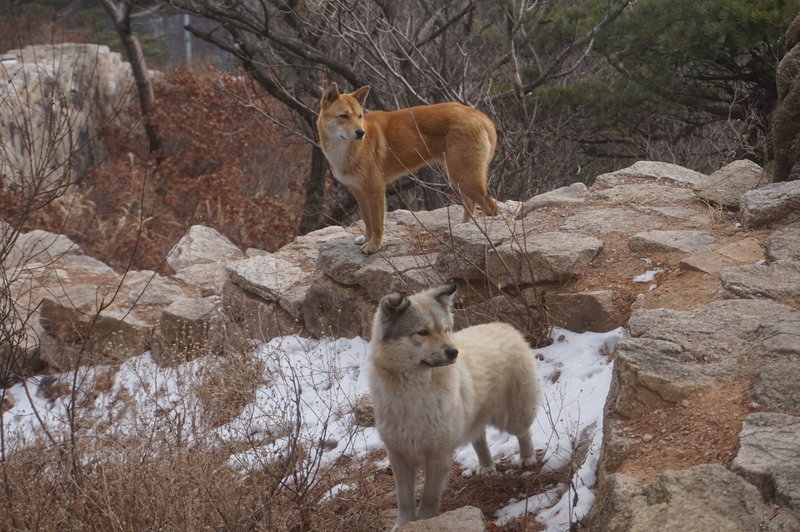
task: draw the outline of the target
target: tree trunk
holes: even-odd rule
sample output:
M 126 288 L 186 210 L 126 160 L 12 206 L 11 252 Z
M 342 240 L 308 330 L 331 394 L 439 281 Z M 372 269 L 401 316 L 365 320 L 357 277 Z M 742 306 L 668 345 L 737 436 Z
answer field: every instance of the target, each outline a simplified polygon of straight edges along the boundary
M 149 115 L 155 104 L 155 95 L 141 44 L 137 37 L 132 31 L 131 27 L 130 6 L 123 0 L 100 0 L 112 20 L 128 56 L 135 82 L 144 124 L 145 133 L 147 137 L 149 146 L 149 152 L 156 157 L 157 162 L 161 162 L 161 143 L 156 132 L 155 126 L 150 122 Z
M 306 185 L 306 199 L 303 213 L 299 226 L 300 233 L 304 234 L 319 228 L 322 226 L 321 220 L 323 208 L 327 162 L 325 157 L 320 147 L 316 146 L 312 146 L 312 153 L 309 179 Z

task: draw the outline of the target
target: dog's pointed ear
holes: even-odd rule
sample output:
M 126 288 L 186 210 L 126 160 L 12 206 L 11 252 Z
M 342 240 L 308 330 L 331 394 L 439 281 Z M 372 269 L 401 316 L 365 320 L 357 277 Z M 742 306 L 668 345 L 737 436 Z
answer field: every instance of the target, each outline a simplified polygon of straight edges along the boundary
M 324 109 L 328 107 L 332 103 L 340 96 L 340 94 L 337 83 L 333 82 L 326 89 L 323 93 L 321 99 L 321 108 Z
M 404 295 L 397 293 L 392 293 L 382 298 L 380 302 L 380 307 L 383 313 L 387 316 L 397 316 L 403 312 L 410 304 L 410 300 Z
M 371 87 L 367 85 L 368 86 L 363 86 L 355 91 L 351 94 L 359 103 L 363 108 L 364 106 Z
M 454 283 L 448 285 L 442 286 L 435 289 L 434 298 L 441 304 L 446 307 L 451 307 L 452 303 L 453 296 L 457 289 L 457 285 Z

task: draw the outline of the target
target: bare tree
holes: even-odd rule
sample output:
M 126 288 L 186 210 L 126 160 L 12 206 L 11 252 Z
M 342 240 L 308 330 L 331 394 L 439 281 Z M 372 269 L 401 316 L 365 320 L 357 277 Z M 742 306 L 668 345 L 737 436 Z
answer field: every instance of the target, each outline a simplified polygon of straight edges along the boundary
M 333 80 L 345 87 L 372 85 L 371 104 L 383 109 L 451 100 L 481 107 L 497 121 L 504 144 L 513 147 L 516 155 L 499 157 L 495 167 L 511 178 L 495 181 L 496 194 L 501 197 L 529 195 L 536 187 L 529 164 L 538 134 L 533 122 L 536 117 L 535 91 L 546 84 L 569 76 L 578 69 L 592 49 L 596 35 L 628 7 L 630 0 L 609 0 L 601 14 L 579 28 L 577 24 L 556 38 L 546 32 L 554 12 L 567 3 L 561 0 L 538 1 L 528 0 L 459 0 L 394 2 L 385 0 L 335 0 L 320 2 L 301 0 L 244 0 L 233 3 L 222 0 L 161 0 L 174 7 L 218 22 L 219 28 L 205 32 L 191 26 L 186 28 L 197 36 L 234 54 L 265 90 L 291 110 L 297 121 L 289 126 L 313 145 L 302 230 L 310 230 L 320 222 L 325 166 L 313 130 L 320 90 Z M 431 206 L 432 198 L 446 191 L 441 182 L 422 173 L 427 206 Z
M 125 0 L 100 0 L 103 6 L 110 17 L 127 53 L 136 87 L 146 135 L 149 145 L 149 152 L 155 155 L 158 161 L 161 148 L 161 143 L 154 125 L 150 122 L 149 115 L 155 105 L 155 93 L 143 50 L 140 41 L 132 29 L 132 19 L 147 16 L 161 7 L 157 5 L 133 14 L 133 4 Z

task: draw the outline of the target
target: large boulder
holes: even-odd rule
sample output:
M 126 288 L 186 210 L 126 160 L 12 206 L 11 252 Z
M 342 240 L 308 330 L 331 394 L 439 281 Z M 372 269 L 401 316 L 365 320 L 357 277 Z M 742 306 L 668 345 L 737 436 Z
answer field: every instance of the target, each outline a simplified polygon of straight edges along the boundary
M 782 361 L 766 365 L 754 378 L 748 393 L 750 398 L 759 409 L 788 414 L 794 416 L 800 416 L 800 363 L 794 362 Z
M 787 52 L 778 64 L 776 72 L 777 102 L 773 122 L 773 128 L 775 159 L 775 176 L 777 180 L 793 180 L 800 179 L 800 168 L 797 163 L 800 159 L 800 28 L 800 14 L 791 23 L 786 34 L 785 45 Z
M 786 222 L 793 221 L 800 217 L 800 179 L 795 181 L 774 183 L 749 191 L 742 195 L 740 209 L 740 214 L 743 225 L 748 228 L 757 228 L 776 221 Z
M 674 252 L 693 253 L 709 248 L 715 242 L 715 238 L 707 232 L 694 230 L 676 230 L 664 231 L 654 230 L 635 234 L 629 240 L 629 247 L 632 251 L 642 253 L 665 252 Z
M 184 268 L 198 264 L 217 263 L 245 258 L 244 253 L 227 238 L 212 228 L 200 225 L 194 225 L 188 231 L 172 249 L 167 256 L 167 263 L 176 272 Z
M 49 45 L 34 45 L 0 54 L 0 85 L 4 87 L 0 107 L 0 175 L 6 174 L 12 181 L 20 184 L 42 179 L 41 165 L 46 157 L 47 170 L 41 190 L 51 187 L 57 188 L 66 185 L 71 171 L 73 176 L 80 176 L 91 163 L 104 157 L 104 149 L 96 133 L 102 125 L 121 122 L 123 113 L 119 112 L 135 92 L 129 63 L 122 61 L 121 55 L 103 45 L 65 43 Z
M 769 178 L 761 166 L 749 160 L 736 160 L 724 166 L 712 174 L 705 180 L 701 181 L 694 186 L 694 191 L 700 198 L 709 203 L 733 210 L 739 210 L 741 197 L 747 191 L 769 182 Z

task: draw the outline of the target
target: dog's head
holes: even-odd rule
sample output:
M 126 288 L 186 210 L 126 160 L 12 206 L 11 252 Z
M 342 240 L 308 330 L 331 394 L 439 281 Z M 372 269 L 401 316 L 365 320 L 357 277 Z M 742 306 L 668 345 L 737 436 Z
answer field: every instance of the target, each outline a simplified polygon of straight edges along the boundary
M 433 367 L 444 366 L 455 363 L 458 353 L 452 338 L 453 319 L 452 312 L 452 299 L 457 287 L 453 284 L 430 289 L 410 296 L 395 293 L 387 295 L 381 300 L 375 315 L 372 334 L 373 345 L 380 348 L 372 350 L 389 359 L 382 361 L 396 367 Z
M 317 122 L 320 132 L 324 131 L 329 137 L 353 141 L 363 139 L 365 135 L 364 123 L 363 119 L 365 102 L 370 90 L 370 86 L 364 86 L 351 93 L 340 93 L 336 83 L 332 83 L 323 93 L 320 103 L 320 112 Z

